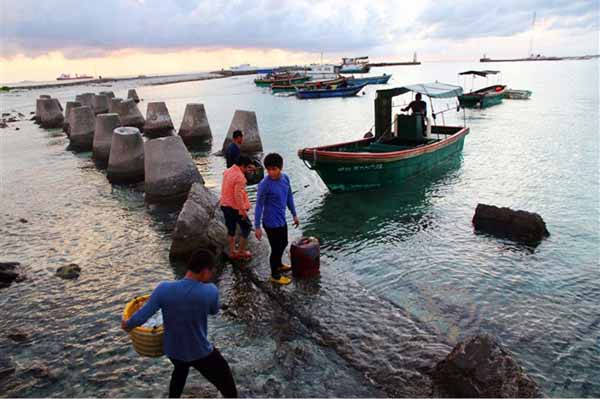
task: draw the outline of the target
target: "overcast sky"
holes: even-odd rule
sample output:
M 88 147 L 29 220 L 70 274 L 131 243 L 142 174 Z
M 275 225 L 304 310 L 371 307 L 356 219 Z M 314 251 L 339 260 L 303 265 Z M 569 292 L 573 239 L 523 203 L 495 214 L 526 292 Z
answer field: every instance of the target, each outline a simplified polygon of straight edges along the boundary
M 2 43 L 1 52 L 2 74 L 34 74 L 33 78 L 42 77 L 42 73 L 34 73 L 37 65 L 47 65 L 50 74 L 55 68 L 84 67 L 86 62 L 106 68 L 110 65 L 124 67 L 120 63 L 112 64 L 107 60 L 147 57 L 168 54 L 172 58 L 185 56 L 187 60 L 182 66 L 203 70 L 227 67 L 235 63 L 248 62 L 272 65 L 287 61 L 308 62 L 317 60 L 319 52 L 324 52 L 326 59 L 333 61 L 344 55 L 367 55 L 380 60 L 410 59 L 415 50 L 423 60 L 459 60 L 476 59 L 484 53 L 493 56 L 526 56 L 532 34 L 532 16 L 535 11 L 538 19 L 533 34 L 535 52 L 550 55 L 568 55 L 598 53 L 599 0 L 558 0 L 434 1 L 408 2 L 396 0 L 333 0 L 319 1 L 297 0 L 237 0 L 219 1 L 197 0 L 0 0 L 1 7 Z M 153 69 L 144 72 L 173 72 L 179 63 L 171 60 L 153 65 Z M 2 75 L 2 81 L 14 80 Z M 119 72 L 110 70 L 104 74 L 115 74 Z

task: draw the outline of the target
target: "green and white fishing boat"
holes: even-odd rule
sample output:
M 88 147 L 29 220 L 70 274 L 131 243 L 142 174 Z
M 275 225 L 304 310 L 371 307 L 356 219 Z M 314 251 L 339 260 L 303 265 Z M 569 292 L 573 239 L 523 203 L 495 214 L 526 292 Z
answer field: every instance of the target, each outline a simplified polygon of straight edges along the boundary
M 363 139 L 355 141 L 299 150 L 298 155 L 310 169 L 315 170 L 332 192 L 339 192 L 375 189 L 392 185 L 404 184 L 406 180 L 416 175 L 425 174 L 441 161 L 462 151 L 464 140 L 469 131 L 468 127 L 458 127 L 430 124 L 426 115 L 418 113 L 412 114 L 398 114 L 392 119 L 392 99 L 397 96 L 411 92 L 428 96 L 433 107 L 432 99 L 441 99 L 456 98 L 462 94 L 462 87 L 436 82 L 435 83 L 419 84 L 377 91 L 375 102 L 375 134 L 367 133 Z M 444 119 L 444 112 L 458 109 L 454 106 L 436 113 L 431 110 L 434 119 Z
M 477 90 L 473 90 L 458 97 L 460 105 L 465 108 L 484 108 L 499 104 L 501 103 L 505 96 L 506 86 L 499 83 L 496 83 Z M 476 77 L 481 77 L 486 78 L 486 82 L 491 74 L 499 76 L 500 71 L 489 70 L 477 71 L 471 70 L 459 73 L 459 76 L 472 76 L 473 84 Z

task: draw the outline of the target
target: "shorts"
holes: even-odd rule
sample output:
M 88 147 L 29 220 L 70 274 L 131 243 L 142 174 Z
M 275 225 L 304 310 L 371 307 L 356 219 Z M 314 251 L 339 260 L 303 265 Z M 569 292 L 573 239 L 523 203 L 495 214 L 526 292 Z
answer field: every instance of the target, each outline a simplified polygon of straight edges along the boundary
M 237 224 L 240 226 L 241 233 L 243 237 L 247 239 L 249 237 L 251 229 L 251 224 L 248 218 L 243 218 L 236 209 L 229 207 L 225 206 L 221 206 L 225 218 L 225 222 L 228 232 L 228 236 L 235 236 Z

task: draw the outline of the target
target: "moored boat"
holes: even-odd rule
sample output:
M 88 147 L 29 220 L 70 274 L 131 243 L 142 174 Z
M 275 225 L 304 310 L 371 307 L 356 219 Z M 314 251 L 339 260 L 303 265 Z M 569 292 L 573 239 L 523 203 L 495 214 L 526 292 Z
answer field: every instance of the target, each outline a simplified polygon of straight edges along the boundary
M 331 192 L 339 192 L 375 189 L 392 185 L 401 184 L 410 177 L 425 173 L 446 158 L 455 155 L 462 150 L 465 138 L 469 131 L 468 127 L 438 126 L 424 125 L 425 116 L 418 113 L 410 115 L 398 114 L 392 121 L 392 98 L 409 92 L 418 93 L 434 98 L 453 98 L 462 94 L 462 87 L 435 82 L 401 87 L 377 91 L 375 102 L 375 135 L 360 140 L 319 147 L 300 149 L 298 154 L 308 167 L 318 173 Z M 448 109 L 436 114 L 444 114 Z
M 357 95 L 366 85 L 366 84 L 358 86 L 349 86 L 343 84 L 337 87 L 331 87 L 317 88 L 317 87 L 305 89 L 296 89 L 296 97 L 299 99 L 316 99 L 321 98 L 344 97 L 349 97 Z
M 342 73 L 367 73 L 370 71 L 369 58 L 367 55 L 362 57 L 348 58 L 342 58 L 342 63 L 339 72 Z
M 495 105 L 500 104 L 504 97 L 504 93 L 506 89 L 506 85 L 499 84 L 495 84 L 463 94 L 458 97 L 460 106 L 466 108 L 484 108 Z M 499 71 L 488 70 L 478 71 L 471 71 L 460 72 L 459 75 L 464 76 L 469 75 L 473 77 L 473 81 L 477 77 L 483 77 L 487 79 L 490 75 L 496 75 L 500 73 Z
M 72 75 L 63 73 L 58 77 L 55 79 L 59 81 L 70 80 L 89 79 L 93 79 L 93 76 L 87 75 L 79 75 L 77 74 L 73 76 Z
M 288 84 L 276 83 L 271 85 L 271 88 L 274 93 L 281 92 L 292 92 L 297 89 L 303 89 L 323 87 L 336 85 L 336 86 L 341 84 L 347 80 L 345 77 L 340 76 L 340 77 L 330 80 L 312 81 L 308 81 L 304 83 L 296 84 Z
M 504 98 L 507 99 L 515 99 L 522 100 L 529 99 L 532 94 L 532 92 L 528 90 L 508 89 L 507 88 L 504 92 Z
M 284 73 L 282 74 L 271 74 L 258 78 L 254 80 L 256 86 L 263 87 L 270 87 L 274 84 L 293 84 L 302 83 L 307 81 L 311 78 L 309 76 L 298 74 L 294 74 Z
M 373 84 L 387 84 L 392 75 L 384 74 L 382 74 L 384 75 L 359 78 L 355 78 L 354 76 L 348 78 L 348 84 L 350 85 Z

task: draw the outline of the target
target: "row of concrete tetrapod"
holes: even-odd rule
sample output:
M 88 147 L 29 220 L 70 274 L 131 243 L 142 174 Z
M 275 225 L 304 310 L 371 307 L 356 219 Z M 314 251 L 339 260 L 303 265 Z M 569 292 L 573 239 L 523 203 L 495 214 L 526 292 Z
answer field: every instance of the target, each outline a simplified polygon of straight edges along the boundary
M 149 103 L 145 121 L 133 99 L 124 100 L 116 99 L 110 91 L 97 95 L 88 92 L 77 96 L 77 101 L 70 101 L 66 104 L 65 115 L 62 119 L 56 116 L 53 125 L 39 123 L 44 127 L 58 127 L 60 119 L 70 140 L 69 149 L 75 151 L 93 151 L 93 158 L 100 167 L 107 166 L 107 177 L 113 184 L 129 184 L 144 181 L 147 203 L 176 203 L 185 201 L 192 183 L 203 183 L 203 179 L 196 167 L 185 145 L 212 144 L 212 136 L 203 104 L 187 104 L 178 137 L 175 133 L 166 105 L 161 102 Z M 263 151 L 255 112 L 237 110 L 234 115 L 223 148 L 230 144 L 233 131 L 238 130 L 244 131 L 246 139 L 241 151 L 250 153 Z M 58 100 L 44 96 L 41 103 L 47 105 L 44 109 L 52 107 L 62 109 Z M 104 113 L 105 100 L 95 97 L 106 97 L 110 99 L 108 112 Z M 40 121 L 48 120 L 43 111 L 40 114 Z M 144 123 L 131 124 L 134 119 L 142 119 Z M 146 142 L 142 136 L 142 130 L 148 139 Z

